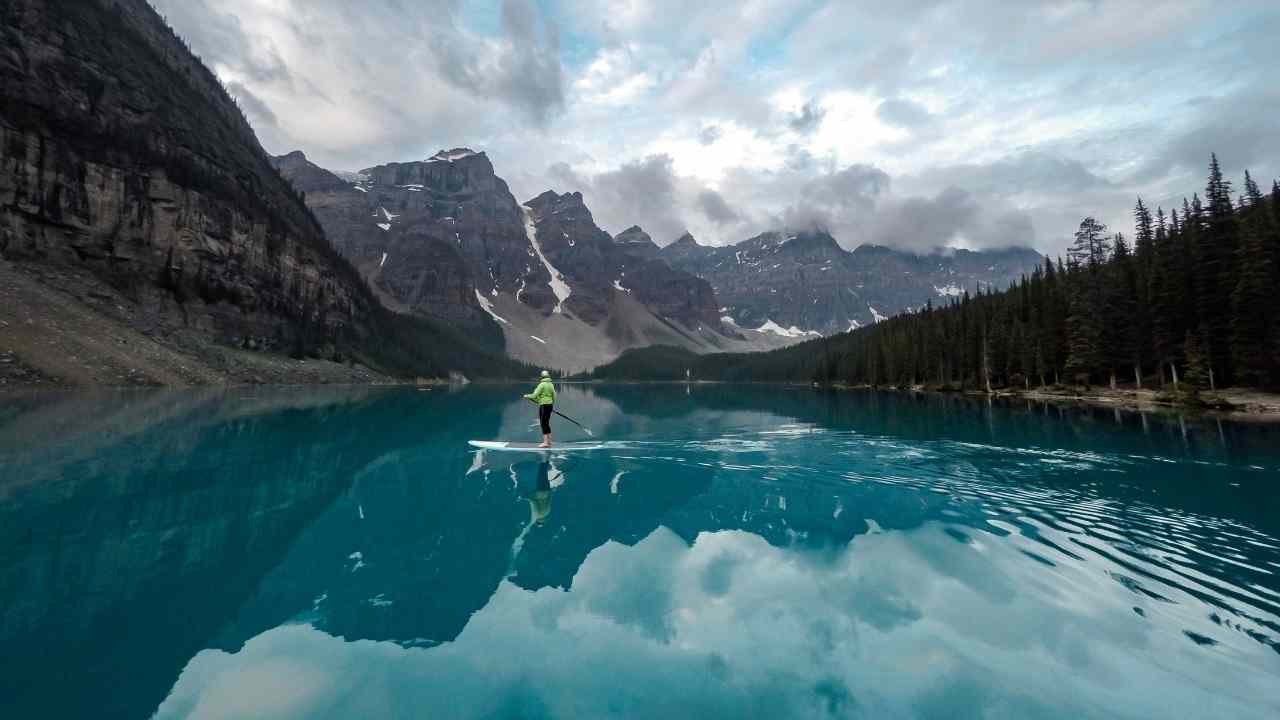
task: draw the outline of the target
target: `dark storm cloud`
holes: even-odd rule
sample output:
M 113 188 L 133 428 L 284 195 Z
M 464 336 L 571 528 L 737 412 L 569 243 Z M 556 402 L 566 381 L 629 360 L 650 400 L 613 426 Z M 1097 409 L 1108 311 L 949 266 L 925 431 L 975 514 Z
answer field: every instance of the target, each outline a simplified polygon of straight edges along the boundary
M 206 65 L 219 64 L 236 67 L 252 81 L 261 82 L 290 80 L 289 70 L 274 47 L 254 48 L 248 39 L 247 32 L 237 17 L 218 8 L 208 0 L 152 0 L 153 6 L 190 46 Z
M 894 195 L 891 191 L 891 177 L 872 165 L 856 164 L 832 170 L 813 160 L 798 170 L 733 170 L 718 190 L 674 172 L 670 156 L 656 155 L 594 176 L 584 175 L 563 162 L 552 165 L 546 175 L 561 190 L 581 190 L 598 224 L 612 232 L 639 223 L 660 244 L 666 244 L 690 228 L 702 242 L 735 243 L 768 230 L 803 231 L 815 229 L 830 232 L 846 250 L 868 242 L 920 253 L 934 252 L 960 243 L 967 247 L 992 248 L 1035 244 L 1038 235 L 1028 213 L 1006 204 L 997 196 L 950 185 L 935 194 Z
M 1280 86 L 1271 85 L 1266 87 L 1251 87 L 1246 90 L 1222 97 L 1196 99 L 1188 102 L 1192 109 L 1193 121 L 1170 138 L 1149 161 L 1143 171 L 1143 177 L 1157 177 L 1170 172 L 1206 172 L 1211 153 L 1217 153 L 1225 173 L 1238 176 L 1248 167 L 1255 172 L 1280 173 Z
M 335 107 L 334 121 L 350 123 L 352 114 L 360 114 L 364 125 L 378 128 L 381 136 L 368 139 L 364 149 L 398 147 L 399 160 L 418 154 L 425 137 L 471 135 L 501 119 L 501 126 L 510 130 L 521 126 L 502 110 L 515 110 L 517 119 L 541 128 L 565 108 L 565 83 L 557 24 L 543 17 L 530 0 L 503 0 L 498 36 L 482 37 L 462 29 L 458 0 L 428 0 L 407 3 L 400 0 L 376 0 L 354 6 L 342 0 L 298 0 L 270 11 L 210 0 L 154 0 L 154 5 L 212 68 L 232 78 L 260 99 L 269 98 L 281 128 L 319 125 L 314 117 L 302 122 L 288 112 L 295 100 L 321 99 Z M 316 75 L 316 67 L 341 68 L 338 74 Z M 278 48 L 294 48 L 287 63 Z M 440 92 L 446 86 L 459 92 Z M 285 136 L 281 142 L 298 142 Z
M 803 105 L 801 111 L 788 121 L 789 127 L 796 132 L 806 134 L 816 130 L 820 125 L 825 114 L 824 110 L 811 100 Z
M 971 227 L 977 220 L 981 207 L 969 192 L 952 187 L 932 198 L 924 197 L 914 197 L 903 200 L 877 218 L 873 241 L 878 244 L 900 247 L 907 246 L 924 249 L 944 247 L 954 235 L 957 229 Z
M 972 193 L 958 187 L 949 187 L 933 197 L 910 197 L 886 204 L 880 208 L 870 228 L 869 240 L 876 244 L 922 252 L 927 252 L 946 247 L 961 238 L 970 245 L 987 248 L 1007 247 L 1017 245 L 1034 246 L 1035 232 L 1028 215 L 1014 210 L 993 210 Z
M 565 104 L 563 71 L 560 60 L 559 32 L 557 26 L 548 20 L 541 21 L 534 7 L 526 0 L 503 0 L 501 21 L 505 43 L 496 59 L 477 53 L 475 41 L 457 32 L 437 32 L 430 39 L 429 47 L 436 59 L 443 79 L 455 86 L 479 96 L 496 98 L 523 111 L 530 120 L 539 125 L 544 125 L 554 113 L 563 110 Z
M 872 166 L 860 164 L 850 166 L 834 172 L 814 172 L 808 164 L 798 163 L 794 173 L 808 177 L 796 185 L 798 192 L 792 202 L 773 218 L 774 224 L 791 231 L 822 230 L 849 239 L 848 229 L 876 206 L 877 198 L 887 191 L 890 185 L 890 177 L 883 171 Z M 772 185 L 790 182 L 783 177 L 774 176 L 765 182 Z M 780 188 L 773 192 L 786 191 Z
M 237 82 L 227 83 L 226 88 L 246 115 L 253 126 L 261 131 L 264 127 L 277 127 L 279 123 L 277 118 L 270 108 L 247 87 Z
M 723 225 L 737 222 L 742 218 L 726 201 L 721 194 L 713 190 L 708 189 L 698 192 L 697 199 L 698 205 L 705 216 L 710 220 L 718 225 Z
M 890 178 L 887 173 L 873 166 L 862 164 L 855 164 L 833 173 L 820 176 L 810 180 L 803 186 L 802 195 L 807 201 L 843 211 L 868 209 L 874 205 L 875 199 L 889 188 Z
M 905 98 L 893 98 L 882 102 L 877 109 L 877 116 L 886 123 L 905 128 L 913 128 L 929 124 L 936 119 L 925 108 L 917 103 Z
M 713 125 L 706 125 L 699 133 L 698 137 L 701 144 L 705 146 L 712 145 L 722 136 L 723 132 L 719 126 Z
M 547 172 L 553 181 L 565 183 L 563 190 L 576 190 L 581 191 L 598 225 L 610 232 L 615 232 L 634 224 L 640 224 L 658 244 L 665 245 L 686 232 L 686 224 L 681 217 L 677 177 L 674 171 L 671 157 L 667 155 L 652 155 L 638 161 L 625 164 L 615 170 L 588 177 L 581 175 L 564 163 L 556 163 Z
M 1052 193 L 1056 194 L 1086 192 L 1115 187 L 1112 182 L 1092 172 L 1078 160 L 1043 151 L 1027 151 L 987 163 L 962 164 L 937 167 L 916 178 L 931 187 L 958 186 L 979 194 L 1002 196 L 1023 193 Z

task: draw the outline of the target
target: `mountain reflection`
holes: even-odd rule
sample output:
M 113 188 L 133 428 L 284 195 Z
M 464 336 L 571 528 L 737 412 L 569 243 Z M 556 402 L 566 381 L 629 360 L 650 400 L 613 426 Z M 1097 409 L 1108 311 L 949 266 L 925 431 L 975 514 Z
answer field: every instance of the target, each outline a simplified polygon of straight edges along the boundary
M 560 401 L 608 444 L 608 452 L 532 454 L 469 450 L 468 438 L 526 439 L 532 417 L 513 389 L 489 387 L 460 392 L 399 390 L 247 391 L 24 398 L 0 418 L 0 637 L 7 671 L 0 690 L 20 717 L 144 716 L 407 717 L 446 707 L 462 717 L 595 716 L 1028 716 L 1141 715 L 1190 707 L 1238 717 L 1278 707 L 1280 597 L 1275 500 L 1262 481 L 1276 471 L 1275 430 L 1202 421 L 917 396 L 713 387 L 565 386 Z M 1113 696 L 1115 677 L 1128 677 L 1129 694 Z

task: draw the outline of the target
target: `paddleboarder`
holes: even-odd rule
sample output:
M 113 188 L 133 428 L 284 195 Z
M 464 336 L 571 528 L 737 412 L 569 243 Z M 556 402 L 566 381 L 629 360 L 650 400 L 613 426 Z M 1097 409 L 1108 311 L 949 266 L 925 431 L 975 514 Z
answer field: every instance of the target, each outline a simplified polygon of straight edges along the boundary
M 539 447 L 546 448 L 552 447 L 552 435 L 550 420 L 554 409 L 555 391 L 549 371 L 543 370 L 538 384 L 532 392 L 523 396 L 539 406 L 539 418 L 543 440 Z

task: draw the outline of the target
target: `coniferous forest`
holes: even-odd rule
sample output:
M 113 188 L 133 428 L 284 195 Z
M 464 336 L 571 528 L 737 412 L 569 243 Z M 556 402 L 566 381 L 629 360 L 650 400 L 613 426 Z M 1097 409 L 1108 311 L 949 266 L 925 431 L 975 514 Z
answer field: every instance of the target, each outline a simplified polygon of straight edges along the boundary
M 1149 207 L 1139 197 L 1133 211 L 1132 235 L 1109 228 L 1090 217 L 1081 221 L 1065 258 L 1046 259 L 1042 267 L 1004 291 L 975 290 L 940 307 L 932 305 L 859 330 L 759 355 L 724 354 L 699 356 L 669 348 L 636 350 L 595 371 L 595 378 L 793 381 L 891 386 L 921 385 L 960 390 L 1103 384 L 1195 392 L 1232 386 L 1274 388 L 1280 385 L 1280 315 L 1275 291 L 1280 285 L 1280 185 L 1273 181 L 1268 197 L 1247 171 L 1238 194 L 1223 176 L 1216 155 L 1211 160 L 1203 199 L 1198 192 L 1175 208 Z

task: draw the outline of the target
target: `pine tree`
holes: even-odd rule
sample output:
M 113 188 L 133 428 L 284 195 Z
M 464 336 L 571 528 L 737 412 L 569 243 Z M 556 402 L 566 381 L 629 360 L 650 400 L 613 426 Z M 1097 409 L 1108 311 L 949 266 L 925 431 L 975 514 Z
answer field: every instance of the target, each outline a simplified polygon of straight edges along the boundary
M 1103 288 L 1102 264 L 1106 259 L 1108 242 L 1104 239 L 1105 226 L 1090 217 L 1082 221 L 1075 235 L 1075 241 L 1069 252 L 1070 264 L 1069 279 L 1072 290 L 1068 323 L 1068 337 L 1069 353 L 1067 363 L 1068 372 L 1075 380 L 1088 382 L 1088 377 L 1103 364 Z
M 1206 190 L 1207 207 L 1203 213 L 1197 213 L 1202 220 L 1202 228 L 1197 235 L 1196 252 L 1196 273 L 1199 321 L 1206 327 L 1207 333 L 1202 339 L 1209 362 L 1211 386 L 1231 380 L 1230 356 L 1231 296 L 1235 286 L 1235 265 L 1239 241 L 1237 215 L 1231 199 L 1231 183 L 1223 177 L 1216 155 L 1212 154 Z
M 1141 347 L 1143 321 L 1138 312 L 1137 261 L 1130 253 L 1123 235 L 1117 234 L 1114 241 L 1114 255 L 1112 261 L 1106 266 L 1103 278 L 1103 319 L 1102 344 L 1111 388 L 1115 390 L 1117 373 L 1122 368 L 1132 368 L 1137 386 L 1141 386 Z
M 1269 348 L 1276 314 L 1274 301 L 1275 275 L 1272 256 L 1267 245 L 1270 222 L 1260 190 L 1246 171 L 1244 197 L 1248 199 L 1236 265 L 1238 269 L 1236 284 L 1232 295 L 1231 346 L 1233 364 L 1237 371 L 1237 381 L 1254 386 L 1265 386 L 1270 384 L 1276 361 Z
M 1091 217 L 1087 217 L 1081 223 L 1075 235 L 1074 243 L 1068 251 L 1068 263 L 1077 266 L 1097 266 L 1106 260 L 1109 249 L 1109 245 L 1105 235 L 1107 227 Z
M 1270 197 L 1271 201 L 1271 209 L 1273 217 L 1273 225 L 1280 228 L 1280 180 L 1273 180 L 1273 185 Z
M 1151 214 L 1139 196 L 1134 210 L 1135 226 L 1135 253 L 1143 275 L 1147 272 L 1150 267 L 1154 257 L 1154 237 L 1153 220 Z
M 1210 381 L 1210 373 L 1207 355 L 1203 346 L 1203 335 L 1207 334 L 1207 329 L 1202 326 L 1197 332 L 1187 331 L 1184 341 L 1184 354 L 1186 358 L 1186 367 L 1184 381 L 1188 387 L 1189 392 L 1193 394 L 1207 387 Z
M 1268 231 L 1268 243 L 1274 271 L 1276 275 L 1275 279 L 1277 286 L 1280 286 L 1280 181 L 1273 181 L 1273 185 L 1270 200 L 1271 220 Z
M 1274 315 L 1274 274 L 1270 256 L 1266 251 L 1264 235 L 1257 222 L 1248 222 L 1240 249 L 1241 259 L 1239 275 L 1232 299 L 1234 308 L 1231 329 L 1231 345 L 1234 364 L 1238 371 L 1238 381 L 1255 386 L 1269 385 L 1274 364 L 1274 357 L 1268 347 Z
M 1176 360 L 1181 336 L 1176 307 L 1172 293 L 1176 291 L 1174 279 L 1177 275 L 1175 250 L 1169 235 L 1162 206 L 1157 210 L 1154 243 L 1154 256 L 1149 282 L 1149 313 L 1152 330 L 1152 347 L 1159 370 L 1161 385 L 1165 382 L 1166 367 Z M 1176 210 L 1173 215 L 1173 226 L 1177 224 Z
M 1244 184 L 1245 190 L 1241 197 L 1241 207 L 1256 208 L 1261 208 L 1264 200 L 1263 196 L 1258 185 L 1252 178 L 1247 168 L 1244 173 L 1245 179 Z

